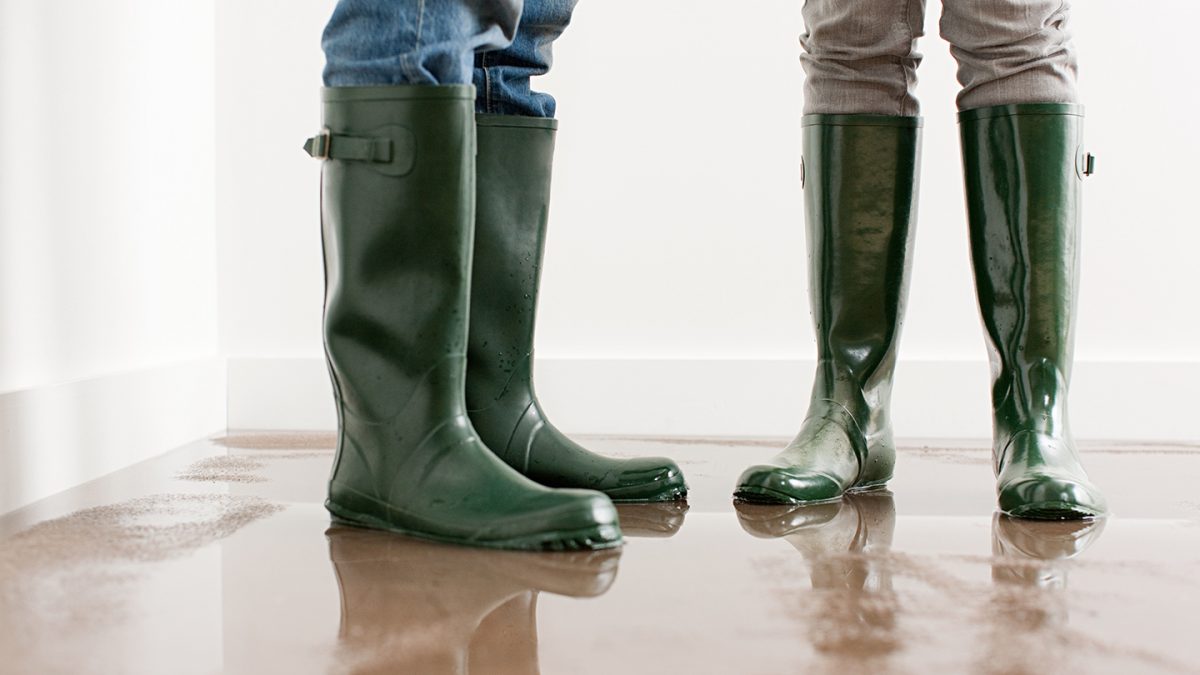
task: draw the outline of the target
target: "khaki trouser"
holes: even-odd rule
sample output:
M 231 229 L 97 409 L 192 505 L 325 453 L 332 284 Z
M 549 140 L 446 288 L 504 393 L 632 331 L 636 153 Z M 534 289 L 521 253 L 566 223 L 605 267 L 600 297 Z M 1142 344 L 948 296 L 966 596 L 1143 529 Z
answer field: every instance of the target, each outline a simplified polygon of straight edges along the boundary
M 919 104 L 914 95 L 916 71 L 922 57 L 915 51 L 917 38 L 923 35 L 925 0 L 806 0 L 802 11 L 807 31 L 800 37 L 805 53 L 801 58 L 806 74 L 804 113 L 919 115 Z M 958 80 L 962 87 L 956 101 L 960 110 L 1006 104 L 1042 102 L 1075 103 L 1076 56 L 1068 28 L 1070 7 L 1066 0 L 944 0 L 939 34 L 951 44 L 951 52 L 958 63 Z

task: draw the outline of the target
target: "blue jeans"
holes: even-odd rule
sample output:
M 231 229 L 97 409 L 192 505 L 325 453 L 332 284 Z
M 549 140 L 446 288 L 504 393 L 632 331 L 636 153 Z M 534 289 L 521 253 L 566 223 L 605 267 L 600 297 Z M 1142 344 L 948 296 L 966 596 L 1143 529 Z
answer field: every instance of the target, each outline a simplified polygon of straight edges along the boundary
M 331 87 L 412 84 L 425 85 L 474 84 L 477 92 L 476 111 L 483 113 L 554 117 L 555 101 L 551 95 L 531 90 L 529 78 L 547 73 L 552 64 L 552 44 L 566 28 L 577 0 L 339 0 L 321 39 L 326 58 L 324 84 Z

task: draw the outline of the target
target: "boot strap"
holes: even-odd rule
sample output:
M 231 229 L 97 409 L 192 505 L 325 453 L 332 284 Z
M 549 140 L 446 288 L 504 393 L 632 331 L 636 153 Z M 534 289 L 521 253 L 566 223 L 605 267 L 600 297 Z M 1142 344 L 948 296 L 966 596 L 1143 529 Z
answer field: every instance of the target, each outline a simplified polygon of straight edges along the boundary
M 331 133 L 327 127 L 319 134 L 306 140 L 303 149 L 312 157 L 323 160 L 329 159 L 383 163 L 390 163 L 393 158 L 393 139 L 386 137 L 360 137 Z

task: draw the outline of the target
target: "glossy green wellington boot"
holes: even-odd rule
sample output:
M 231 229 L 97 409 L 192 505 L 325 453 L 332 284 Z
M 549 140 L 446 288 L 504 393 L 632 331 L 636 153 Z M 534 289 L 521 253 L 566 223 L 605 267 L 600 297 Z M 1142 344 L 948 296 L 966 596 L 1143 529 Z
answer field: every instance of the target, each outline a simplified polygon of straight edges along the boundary
M 310 154 L 323 159 L 322 225 L 326 283 L 324 323 L 325 348 L 339 414 L 338 442 L 326 505 L 337 522 L 398 532 L 437 541 L 493 548 L 555 550 L 610 547 L 621 543 L 615 508 L 606 496 L 593 491 L 549 489 L 527 479 L 498 459 L 478 437 L 467 416 L 464 394 L 469 290 L 474 210 L 474 90 L 469 86 L 330 87 L 323 92 L 325 131 L 305 144 Z
M 908 282 L 916 203 L 920 137 L 920 118 L 867 115 L 807 115 L 803 122 L 805 184 L 804 189 L 809 261 L 809 290 L 818 345 L 817 371 L 808 414 L 797 437 L 768 463 L 748 468 L 741 476 L 733 497 L 741 502 L 802 503 L 838 500 L 845 492 L 880 488 L 891 478 L 896 454 L 888 412 L 896 352 Z
M 478 154 L 475 247 L 472 280 L 466 397 L 470 418 L 483 441 L 508 464 L 530 478 L 551 487 L 601 490 L 615 502 L 645 502 L 674 500 L 686 497 L 685 479 L 675 462 L 664 458 L 613 459 L 594 454 L 569 439 L 548 421 L 535 394 L 532 378 L 534 326 L 548 214 L 556 120 L 536 117 L 481 115 L 477 117 Z
M 1082 151 L 1082 106 L 1067 104 L 1022 104 L 970 110 L 959 114 L 973 269 L 993 371 L 994 459 L 1000 510 L 1013 516 L 1042 519 L 1069 519 L 1101 516 L 1107 511 L 1104 498 L 1088 479 L 1070 435 L 1067 420 L 1067 395 L 1073 352 L 1073 313 L 1077 288 L 1082 179 L 1091 169 L 1091 158 Z

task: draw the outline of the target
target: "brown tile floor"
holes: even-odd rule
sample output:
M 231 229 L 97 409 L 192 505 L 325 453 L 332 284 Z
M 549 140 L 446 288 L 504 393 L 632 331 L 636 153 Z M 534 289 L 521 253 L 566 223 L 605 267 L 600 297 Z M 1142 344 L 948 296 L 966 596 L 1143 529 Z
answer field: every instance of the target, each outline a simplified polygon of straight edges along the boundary
M 1200 672 L 1194 611 L 1200 604 L 1200 496 L 1192 490 L 1200 471 L 1200 449 L 1181 447 L 1092 447 L 1086 455 L 1094 479 L 1107 490 L 1116 514 L 1103 524 L 1033 524 L 994 517 L 987 451 L 934 448 L 904 450 L 892 494 L 865 495 L 836 506 L 734 509 L 727 494 L 741 467 L 771 454 L 775 442 L 613 438 L 587 439 L 595 449 L 616 455 L 671 454 L 682 462 L 692 487 L 691 507 L 623 507 L 624 550 L 594 554 L 524 554 L 459 549 L 330 525 L 320 502 L 331 453 L 329 435 L 241 435 L 194 444 L 0 518 L 0 673 L 538 673 L 704 673 L 859 672 L 1104 673 Z

